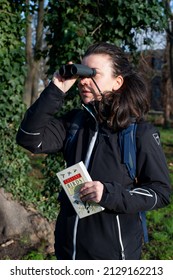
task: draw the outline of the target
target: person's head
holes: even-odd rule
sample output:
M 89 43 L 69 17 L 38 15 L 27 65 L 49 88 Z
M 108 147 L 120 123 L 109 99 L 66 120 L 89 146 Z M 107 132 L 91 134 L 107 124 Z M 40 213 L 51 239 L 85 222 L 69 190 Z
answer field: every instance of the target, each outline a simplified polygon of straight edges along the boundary
M 142 80 L 133 69 L 126 55 L 122 49 L 113 44 L 103 42 L 97 43 L 90 46 L 85 53 L 81 63 L 91 68 L 96 68 L 96 76 L 93 78 L 81 78 L 79 82 L 79 90 L 82 100 L 86 104 L 94 100 L 99 101 L 99 116 L 102 121 L 108 121 L 108 122 L 112 128 L 125 127 L 130 123 L 132 117 L 136 117 L 137 121 L 141 119 L 148 110 L 148 103 L 146 87 Z
M 118 90 L 122 86 L 123 82 L 123 77 L 117 73 L 115 71 L 113 63 L 115 57 L 116 59 L 116 55 L 115 51 L 119 52 L 119 48 L 109 44 L 104 43 L 100 44 L 96 44 L 89 47 L 83 58 L 81 63 L 86 66 L 96 69 L 96 75 L 92 80 L 91 78 L 81 78 L 79 84 L 79 90 L 84 103 L 88 103 L 93 100 L 101 100 L 102 96 L 101 94 L 105 94 L 107 92 L 114 92 Z M 96 82 L 97 86 L 94 84 L 93 79 Z

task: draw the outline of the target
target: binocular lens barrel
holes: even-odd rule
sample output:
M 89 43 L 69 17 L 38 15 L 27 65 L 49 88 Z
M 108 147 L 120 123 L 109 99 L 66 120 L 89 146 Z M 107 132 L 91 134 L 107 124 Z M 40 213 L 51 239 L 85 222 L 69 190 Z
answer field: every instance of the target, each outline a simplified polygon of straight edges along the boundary
M 59 70 L 59 74 L 63 77 L 66 78 L 70 78 L 74 76 L 85 77 L 94 77 L 96 74 L 96 70 L 94 68 L 90 68 L 81 64 L 68 64 L 66 65 L 62 65 Z

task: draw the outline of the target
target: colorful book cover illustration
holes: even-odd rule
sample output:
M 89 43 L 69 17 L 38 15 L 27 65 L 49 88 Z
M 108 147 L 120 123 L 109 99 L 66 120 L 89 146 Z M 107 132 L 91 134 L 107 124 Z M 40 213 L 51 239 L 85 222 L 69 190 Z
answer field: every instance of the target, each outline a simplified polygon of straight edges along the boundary
M 57 173 L 56 174 L 62 186 L 66 193 L 74 208 L 80 219 L 81 218 L 100 212 L 104 209 L 98 204 L 94 202 L 82 202 L 79 196 L 79 191 L 84 182 L 92 181 L 92 180 L 83 162 L 82 161 L 69 167 Z

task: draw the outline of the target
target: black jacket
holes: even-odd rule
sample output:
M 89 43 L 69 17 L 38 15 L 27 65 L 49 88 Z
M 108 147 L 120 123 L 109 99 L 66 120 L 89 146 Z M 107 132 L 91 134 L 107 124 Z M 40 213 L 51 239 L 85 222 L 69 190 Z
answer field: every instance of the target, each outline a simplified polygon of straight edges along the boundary
M 57 221 L 55 232 L 55 252 L 58 259 L 124 259 L 140 259 L 142 240 L 142 228 L 139 216 L 139 211 L 146 211 L 166 206 L 169 202 L 170 189 L 169 174 L 164 154 L 162 150 L 158 132 L 154 126 L 144 121 L 140 122 L 137 127 L 136 139 L 137 147 L 137 183 L 133 182 L 129 175 L 126 167 L 121 161 L 120 149 L 118 144 L 117 133 L 113 132 L 104 124 L 98 124 L 95 118 L 87 110 L 83 109 L 84 123 L 80 129 L 73 147 L 70 152 L 65 149 L 68 131 L 78 110 L 72 110 L 66 115 L 59 118 L 55 118 L 55 113 L 61 109 L 64 99 L 64 94 L 51 82 L 38 99 L 27 111 L 18 131 L 17 138 L 17 143 L 27 149 L 34 153 L 55 153 L 62 150 L 68 167 L 69 166 L 83 160 L 84 162 L 89 143 L 96 130 L 98 130 L 98 136 L 92 154 L 88 170 L 93 180 L 101 181 L 104 185 L 104 190 L 100 204 L 106 209 L 101 212 L 79 220 L 76 217 L 74 210 L 64 192 L 62 190 L 59 196 L 61 208 Z

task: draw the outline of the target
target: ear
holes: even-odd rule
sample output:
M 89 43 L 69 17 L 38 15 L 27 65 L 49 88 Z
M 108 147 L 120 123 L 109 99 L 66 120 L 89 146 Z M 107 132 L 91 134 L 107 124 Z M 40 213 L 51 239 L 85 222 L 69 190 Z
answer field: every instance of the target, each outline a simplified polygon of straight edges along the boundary
M 113 88 L 114 91 L 119 89 L 123 84 L 124 80 L 122 76 L 120 75 L 116 77 L 115 80 L 112 90 Z

